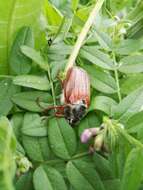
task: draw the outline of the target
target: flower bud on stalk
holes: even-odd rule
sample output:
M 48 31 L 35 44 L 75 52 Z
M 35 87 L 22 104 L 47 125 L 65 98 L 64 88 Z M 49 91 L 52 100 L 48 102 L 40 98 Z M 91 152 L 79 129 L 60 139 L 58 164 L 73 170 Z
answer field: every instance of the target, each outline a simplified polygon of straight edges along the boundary
M 93 137 L 97 135 L 100 129 L 101 128 L 88 128 L 90 129 L 85 129 L 81 135 L 81 137 L 80 138 L 82 143 L 86 143 Z
M 104 134 L 102 133 L 98 135 L 97 135 L 94 141 L 94 147 L 95 151 L 100 151 L 102 149 L 104 142 Z

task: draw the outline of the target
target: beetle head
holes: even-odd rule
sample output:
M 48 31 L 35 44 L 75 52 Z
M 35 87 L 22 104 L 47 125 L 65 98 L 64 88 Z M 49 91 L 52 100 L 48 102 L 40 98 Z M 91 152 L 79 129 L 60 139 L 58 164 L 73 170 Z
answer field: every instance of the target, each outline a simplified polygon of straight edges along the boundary
M 82 118 L 85 114 L 86 110 L 86 106 L 83 102 L 79 102 L 75 104 L 67 104 L 64 109 L 64 113 L 65 119 L 67 119 L 69 123 L 69 124 L 74 125 L 78 123 Z

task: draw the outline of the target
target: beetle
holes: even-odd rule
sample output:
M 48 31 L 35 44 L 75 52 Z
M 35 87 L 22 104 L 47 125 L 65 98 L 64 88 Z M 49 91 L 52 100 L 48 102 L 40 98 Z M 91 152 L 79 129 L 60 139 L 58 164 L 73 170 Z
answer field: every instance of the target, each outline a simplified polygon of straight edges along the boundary
M 69 123 L 70 125 L 74 125 L 78 123 L 83 117 L 85 115 L 86 111 L 90 104 L 90 82 L 89 77 L 86 71 L 83 69 L 77 66 L 75 66 L 69 69 L 68 70 L 65 78 L 66 79 L 62 81 L 62 85 L 63 91 L 61 97 L 61 104 L 63 105 L 57 106 L 51 106 L 45 110 L 54 109 L 56 110 L 55 116 L 60 117 L 65 117 L 65 118 Z

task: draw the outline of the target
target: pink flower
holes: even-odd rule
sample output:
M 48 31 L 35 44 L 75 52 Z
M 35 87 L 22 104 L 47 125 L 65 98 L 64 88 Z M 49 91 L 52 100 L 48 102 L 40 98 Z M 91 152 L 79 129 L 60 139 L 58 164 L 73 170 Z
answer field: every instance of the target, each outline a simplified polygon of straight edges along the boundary
M 90 130 L 89 129 L 85 129 L 81 135 L 81 137 L 80 138 L 82 143 L 87 143 L 92 136 L 92 134 Z
M 88 128 L 90 129 L 85 129 L 81 135 L 81 137 L 80 138 L 82 143 L 87 143 L 92 137 L 96 135 L 99 130 L 99 128 Z

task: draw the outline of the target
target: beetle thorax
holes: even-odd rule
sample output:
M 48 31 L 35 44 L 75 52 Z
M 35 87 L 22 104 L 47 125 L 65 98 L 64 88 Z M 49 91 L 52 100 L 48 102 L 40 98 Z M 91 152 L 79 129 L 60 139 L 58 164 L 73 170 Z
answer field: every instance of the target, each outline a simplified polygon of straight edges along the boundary
M 70 124 L 73 125 L 77 123 L 77 122 L 81 120 L 84 115 L 86 111 L 87 106 L 86 105 L 84 101 L 80 100 L 73 104 L 67 104 L 64 109 L 64 113 L 65 119 L 67 119 Z

